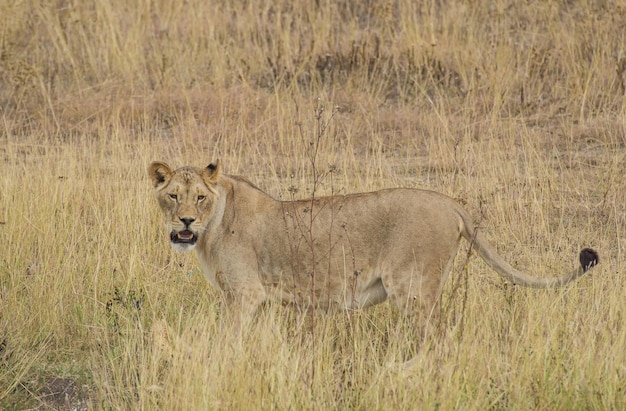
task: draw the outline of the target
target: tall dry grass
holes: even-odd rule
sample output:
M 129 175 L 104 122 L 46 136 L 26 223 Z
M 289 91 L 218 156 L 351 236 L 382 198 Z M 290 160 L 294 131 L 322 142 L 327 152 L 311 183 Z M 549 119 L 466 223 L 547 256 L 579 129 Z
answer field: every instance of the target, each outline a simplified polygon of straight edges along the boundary
M 382 2 L 304 1 L 211 2 L 195 1 L 24 1 L 0 2 L 0 246 L 0 405 L 6 409 L 45 408 L 144 409 L 623 409 L 626 371 L 623 285 L 626 216 L 626 109 L 626 7 L 622 1 L 527 2 L 397 1 Z M 507 286 L 477 258 L 460 256 L 444 295 L 444 320 L 436 338 L 417 345 L 398 311 L 388 303 L 363 312 L 317 316 L 314 323 L 282 307 L 266 306 L 240 350 L 231 347 L 219 324 L 221 295 L 206 284 L 194 256 L 171 252 L 145 170 L 151 160 L 200 165 L 221 157 L 227 172 L 246 176 L 276 198 L 311 196 L 313 168 L 306 155 L 316 134 L 315 108 L 324 107 L 323 119 L 331 121 L 320 142 L 316 170 L 337 169 L 314 189 L 316 195 L 403 186 L 433 189 L 460 199 L 509 262 L 538 276 L 553 276 L 573 267 L 579 249 L 589 245 L 601 252 L 601 266 L 571 286 L 549 292 Z M 415 355 L 410 373 L 399 373 L 387 365 Z

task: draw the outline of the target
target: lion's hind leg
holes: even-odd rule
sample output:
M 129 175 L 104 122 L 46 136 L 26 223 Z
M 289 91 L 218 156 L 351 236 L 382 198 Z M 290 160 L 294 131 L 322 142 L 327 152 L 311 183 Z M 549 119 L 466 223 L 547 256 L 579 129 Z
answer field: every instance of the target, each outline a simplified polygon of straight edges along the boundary
M 403 290 L 395 290 L 389 293 L 389 297 L 400 309 L 416 333 L 419 339 L 422 340 L 429 335 L 435 325 L 437 324 L 439 316 L 439 308 L 438 304 L 439 300 L 437 292 L 439 287 L 428 284 L 421 284 L 417 285 L 412 285 Z
M 383 284 L 390 300 L 401 310 L 411 330 L 407 330 L 413 337 L 414 342 L 420 347 L 433 336 L 439 326 L 440 312 L 440 302 L 443 285 L 452 267 L 457 251 L 455 246 L 444 255 L 440 254 L 438 259 L 434 254 L 422 255 L 419 260 L 413 259 L 395 267 L 396 269 L 383 276 Z

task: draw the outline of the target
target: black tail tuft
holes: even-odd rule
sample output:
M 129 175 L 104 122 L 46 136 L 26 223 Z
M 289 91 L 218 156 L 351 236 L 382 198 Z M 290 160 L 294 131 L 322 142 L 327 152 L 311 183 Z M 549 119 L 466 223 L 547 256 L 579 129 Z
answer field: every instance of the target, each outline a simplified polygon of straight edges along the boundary
M 599 257 L 598 253 L 594 250 L 590 248 L 586 248 L 581 250 L 579 258 L 580 259 L 580 263 L 582 267 L 585 272 L 595 266 L 599 263 Z

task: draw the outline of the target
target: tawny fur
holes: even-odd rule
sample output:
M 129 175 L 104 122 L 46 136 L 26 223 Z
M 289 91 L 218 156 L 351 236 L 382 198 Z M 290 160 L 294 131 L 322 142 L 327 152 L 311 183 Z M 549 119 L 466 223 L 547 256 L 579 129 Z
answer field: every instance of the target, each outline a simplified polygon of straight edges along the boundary
M 564 285 L 578 278 L 598 262 L 598 253 L 588 248 L 581 252 L 580 265 L 569 274 L 553 278 L 535 278 L 516 270 L 503 260 L 473 225 L 468 213 L 450 197 L 431 191 L 398 188 L 360 194 L 341 195 L 298 201 L 277 201 L 243 178 L 222 174 L 219 162 L 204 168 L 184 167 L 174 170 L 163 162 L 153 162 L 148 170 L 169 230 L 173 247 L 182 250 L 195 249 L 208 280 L 226 294 L 227 310 L 241 326 L 247 323 L 265 300 L 277 300 L 285 303 L 319 307 L 364 308 L 390 299 L 421 324 L 432 316 L 462 238 L 466 239 L 491 268 L 514 283 L 529 287 L 546 288 Z

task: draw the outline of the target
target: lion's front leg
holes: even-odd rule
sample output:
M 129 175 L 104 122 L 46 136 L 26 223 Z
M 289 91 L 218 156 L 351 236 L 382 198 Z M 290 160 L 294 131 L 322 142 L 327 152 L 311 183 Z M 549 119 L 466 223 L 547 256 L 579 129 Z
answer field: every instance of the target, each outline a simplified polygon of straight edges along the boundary
M 251 323 L 258 308 L 265 300 L 264 296 L 254 292 L 244 292 L 235 293 L 227 292 L 224 300 L 222 317 L 227 327 L 232 327 L 236 335 L 241 335 L 249 328 Z
M 232 329 L 234 335 L 241 341 L 241 337 L 249 327 L 259 306 L 265 301 L 266 297 L 265 291 L 261 283 L 254 280 L 253 276 L 238 275 L 240 276 L 227 275 L 223 272 L 217 272 L 216 279 L 220 287 L 225 292 L 222 308 L 222 326 L 226 329 Z

